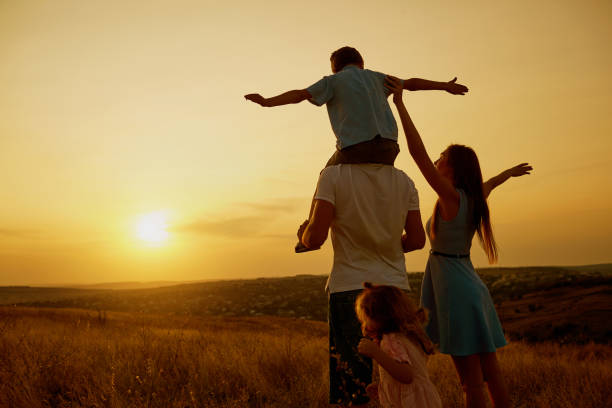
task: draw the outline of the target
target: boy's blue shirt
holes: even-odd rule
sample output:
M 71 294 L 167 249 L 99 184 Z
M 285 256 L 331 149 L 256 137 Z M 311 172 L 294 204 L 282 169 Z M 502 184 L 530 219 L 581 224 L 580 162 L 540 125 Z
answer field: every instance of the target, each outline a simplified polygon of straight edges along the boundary
M 397 141 L 398 137 L 398 129 L 387 99 L 389 93 L 384 86 L 385 74 L 365 69 L 352 65 L 348 65 L 335 74 L 323 78 L 307 88 L 312 97 L 308 100 L 315 105 L 319 106 L 326 104 L 331 125 L 337 140 L 337 148 L 342 149 L 352 145 L 373 139 L 377 135 L 389 139 Z

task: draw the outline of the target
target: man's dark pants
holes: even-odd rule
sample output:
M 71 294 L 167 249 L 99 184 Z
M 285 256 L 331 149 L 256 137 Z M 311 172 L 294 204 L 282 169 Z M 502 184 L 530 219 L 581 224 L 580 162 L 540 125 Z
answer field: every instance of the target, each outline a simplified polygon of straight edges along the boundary
M 366 404 L 369 400 L 365 388 L 372 380 L 372 360 L 358 353 L 357 347 L 362 335 L 360 324 L 355 313 L 355 301 L 361 290 L 350 291 L 333 293 L 329 295 L 328 304 L 329 341 L 330 397 L 330 403 L 334 404 L 355 405 Z

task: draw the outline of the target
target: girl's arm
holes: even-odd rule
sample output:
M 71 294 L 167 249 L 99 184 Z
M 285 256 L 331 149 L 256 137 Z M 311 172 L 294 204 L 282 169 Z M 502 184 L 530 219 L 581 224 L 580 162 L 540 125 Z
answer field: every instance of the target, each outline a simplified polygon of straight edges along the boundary
M 408 113 L 403 103 L 402 96 L 402 85 L 401 80 L 388 76 L 385 80 L 385 85 L 393 94 L 393 100 L 396 105 L 402 124 L 407 141 L 410 153 L 426 180 L 439 196 L 441 208 L 442 212 L 449 216 L 443 218 L 453 218 L 458 210 L 459 204 L 459 194 L 453 185 L 451 181 L 441 175 L 436 168 L 428 155 L 421 138 Z
M 381 366 L 396 380 L 402 383 L 408 384 L 412 382 L 414 378 L 410 364 L 398 362 L 386 353 L 375 343 L 369 339 L 363 338 L 358 345 L 358 352 L 373 359 Z
M 505 182 L 512 177 L 519 177 L 530 173 L 534 169 L 527 163 L 522 163 L 518 165 L 508 169 L 493 177 L 484 183 L 483 184 L 483 191 L 486 199 L 488 197 L 492 190 Z

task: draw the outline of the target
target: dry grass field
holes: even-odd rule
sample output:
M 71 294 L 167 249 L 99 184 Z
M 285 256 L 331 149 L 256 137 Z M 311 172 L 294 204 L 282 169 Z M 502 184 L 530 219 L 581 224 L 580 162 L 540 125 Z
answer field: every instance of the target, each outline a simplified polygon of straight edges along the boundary
M 106 313 L 78 310 L 0 307 L 0 407 L 325 407 L 327 396 L 327 329 L 325 323 L 290 318 L 270 317 L 181 317 L 112 312 Z M 511 390 L 513 407 L 574 407 L 594 408 L 612 406 L 612 347 L 604 345 L 571 345 L 513 343 L 500 351 L 499 356 Z M 461 406 L 461 394 L 451 361 L 447 356 L 435 355 L 430 362 L 430 373 L 447 407 Z

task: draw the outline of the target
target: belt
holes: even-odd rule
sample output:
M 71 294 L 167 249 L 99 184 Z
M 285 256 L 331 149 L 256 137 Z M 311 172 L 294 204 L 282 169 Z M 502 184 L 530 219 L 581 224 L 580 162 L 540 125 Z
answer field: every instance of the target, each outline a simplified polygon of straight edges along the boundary
M 470 254 L 449 254 L 436 251 L 432 250 L 430 250 L 430 254 L 435 255 L 437 255 L 450 258 L 469 258 L 470 256 Z

